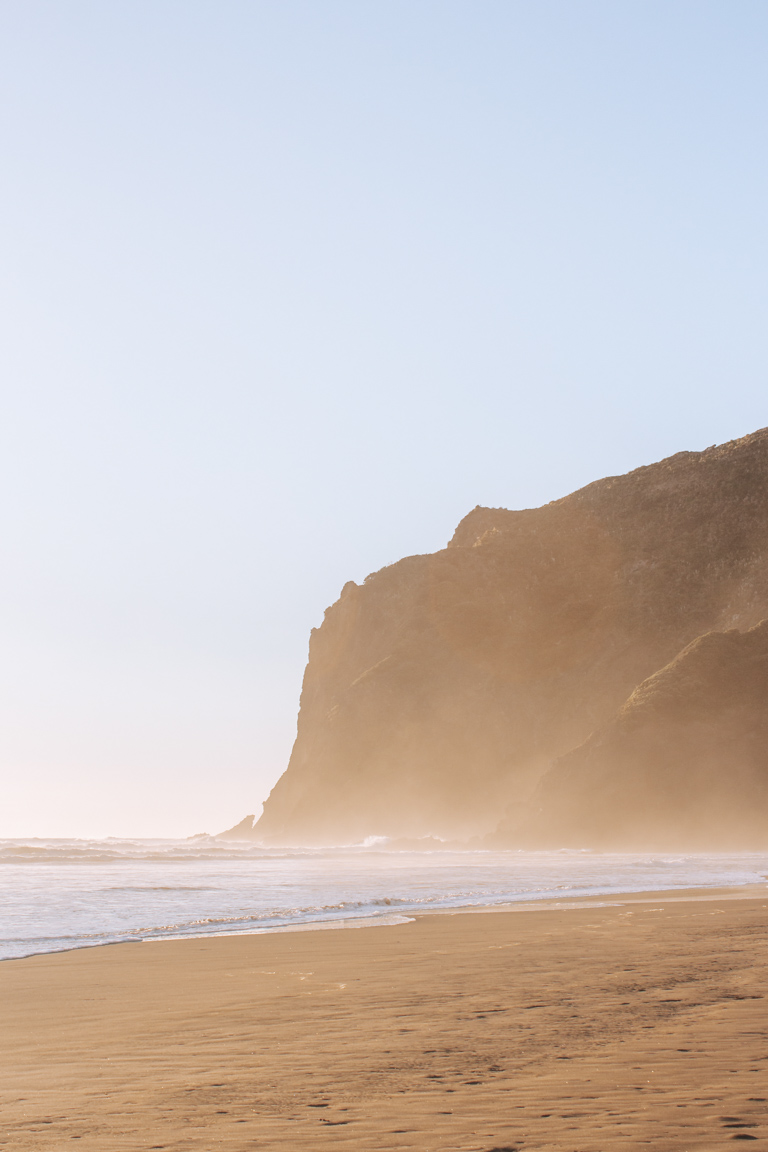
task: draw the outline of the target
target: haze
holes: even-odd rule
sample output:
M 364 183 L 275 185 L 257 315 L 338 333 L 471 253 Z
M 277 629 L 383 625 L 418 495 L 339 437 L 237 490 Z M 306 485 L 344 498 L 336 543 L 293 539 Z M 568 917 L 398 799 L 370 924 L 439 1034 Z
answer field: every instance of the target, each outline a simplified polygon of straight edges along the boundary
M 535 507 L 596 479 L 766 426 L 766 155 L 768 11 L 759 3 L 410 1 L 41 3 L 0 4 L 2 387 L 1 419 L 2 804 L 0 835 L 183 835 L 222 829 L 260 806 L 290 754 L 308 636 L 345 584 L 407 554 L 440 549 L 472 506 Z

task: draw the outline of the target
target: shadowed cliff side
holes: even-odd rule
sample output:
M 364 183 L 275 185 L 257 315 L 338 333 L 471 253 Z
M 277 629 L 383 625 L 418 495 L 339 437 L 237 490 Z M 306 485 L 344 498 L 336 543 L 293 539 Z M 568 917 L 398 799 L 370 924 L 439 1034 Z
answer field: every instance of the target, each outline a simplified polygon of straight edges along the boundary
M 498 841 L 538 847 L 585 846 L 621 849 L 743 849 L 768 847 L 768 619 L 748 632 L 708 633 L 692 643 L 670 664 L 638 686 L 609 725 L 557 761 L 542 780 L 532 800 L 530 817 L 515 830 L 502 828 Z
M 253 834 L 265 843 L 354 843 L 370 836 L 462 838 L 489 833 L 507 808 L 510 826 L 518 824 L 538 780 L 548 766 L 609 721 L 633 690 L 702 633 L 730 628 L 749 629 L 768 614 L 768 429 L 701 453 L 685 452 L 623 476 L 601 480 L 561 500 L 533 510 L 476 509 L 461 522 L 448 548 L 431 555 L 409 557 L 368 577 L 362 586 L 348 583 L 311 638 L 295 744 L 288 768 L 273 790 Z

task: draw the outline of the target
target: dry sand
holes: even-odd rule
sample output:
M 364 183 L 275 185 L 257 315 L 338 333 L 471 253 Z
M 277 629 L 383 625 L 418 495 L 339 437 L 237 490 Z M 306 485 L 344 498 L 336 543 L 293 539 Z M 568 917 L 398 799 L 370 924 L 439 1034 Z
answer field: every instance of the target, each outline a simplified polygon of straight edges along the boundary
M 240 1150 L 275 1149 L 433 1150 L 550 1149 L 584 1152 L 651 1146 L 655 1152 L 724 1148 L 734 1140 L 751 1140 L 768 1149 L 768 1021 L 766 1017 L 768 890 L 736 899 L 731 891 L 690 900 L 666 894 L 605 907 L 581 905 L 532 911 L 428 916 L 402 926 L 118 945 L 1 963 L 2 1035 L 0 1145 L 18 1150 L 87 1149 L 103 1152 L 153 1149 Z

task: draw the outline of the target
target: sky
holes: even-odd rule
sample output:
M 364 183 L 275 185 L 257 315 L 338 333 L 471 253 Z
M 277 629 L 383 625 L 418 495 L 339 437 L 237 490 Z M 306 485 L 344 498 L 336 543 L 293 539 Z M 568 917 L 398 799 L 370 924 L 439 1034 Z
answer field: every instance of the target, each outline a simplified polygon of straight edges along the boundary
M 474 505 L 527 508 L 683 449 L 698 450 L 768 425 L 768 5 L 756 0 L 243 0 L 0 0 L 0 836 L 185 836 L 222 830 L 259 808 L 290 756 L 309 634 L 345 584 L 406 555 L 441 549 Z

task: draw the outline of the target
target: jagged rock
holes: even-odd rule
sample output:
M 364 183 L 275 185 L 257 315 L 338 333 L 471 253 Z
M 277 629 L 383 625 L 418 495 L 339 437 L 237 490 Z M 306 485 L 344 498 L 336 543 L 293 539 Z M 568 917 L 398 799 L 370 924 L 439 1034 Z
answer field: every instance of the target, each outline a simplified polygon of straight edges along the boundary
M 255 814 L 249 814 L 241 821 L 231 828 L 217 834 L 216 839 L 248 840 L 253 838 L 253 829 Z
M 552 763 L 609 723 L 633 690 L 704 632 L 751 628 L 768 614 L 768 428 L 742 439 L 698 453 L 688 451 L 623 476 L 604 479 L 537 510 L 476 509 L 461 522 L 449 546 L 435 554 L 409 557 L 368 577 L 362 587 L 350 582 L 311 638 L 295 744 L 288 768 L 271 793 L 252 835 L 268 843 L 357 843 L 370 836 L 464 838 L 490 833 L 507 809 L 506 828 L 519 827 L 537 782 Z

